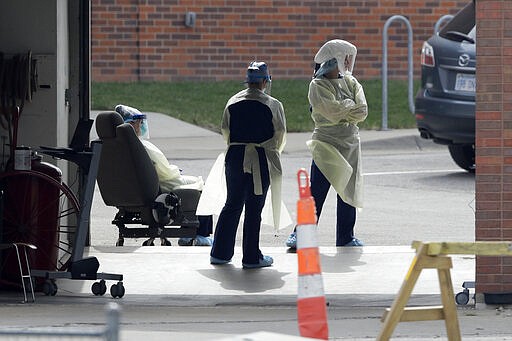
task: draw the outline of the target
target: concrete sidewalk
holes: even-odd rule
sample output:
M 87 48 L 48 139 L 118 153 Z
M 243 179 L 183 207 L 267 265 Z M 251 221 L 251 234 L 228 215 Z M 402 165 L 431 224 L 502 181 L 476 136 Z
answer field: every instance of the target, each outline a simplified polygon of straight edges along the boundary
M 12 328 L 38 327 L 45 328 L 89 328 L 101 326 L 104 322 L 104 304 L 116 301 L 121 307 L 121 340 L 248 340 L 287 340 L 299 335 L 297 326 L 295 305 L 297 296 L 297 258 L 284 247 L 263 246 L 261 251 L 275 258 L 273 267 L 244 271 L 241 266 L 241 249 L 237 247 L 232 263 L 224 266 L 209 265 L 209 247 L 166 247 L 112 246 L 116 239 L 109 235 L 105 239 L 107 244 L 93 243 L 84 256 L 96 256 L 100 262 L 100 272 L 123 273 L 126 293 L 122 299 L 112 299 L 108 293 L 102 297 L 91 295 L 91 281 L 59 280 L 57 296 L 44 296 L 39 292 L 35 304 L 19 304 L 19 293 L 0 294 L 0 326 Z M 408 246 L 367 246 L 350 248 L 320 247 L 325 295 L 328 302 L 330 339 L 362 340 L 375 339 L 381 327 L 380 319 L 385 309 L 391 305 L 406 275 L 415 251 Z M 205 170 L 226 147 L 221 135 L 171 118 L 161 114 L 149 113 L 151 140 L 172 160 L 203 160 Z M 469 305 L 458 308 L 463 340 L 512 340 L 511 315 L 509 310 L 475 309 Z M 404 152 L 422 149 L 436 150 L 443 147 L 420 139 L 416 130 L 361 131 L 363 152 L 371 153 L 383 148 Z M 407 340 L 447 339 L 443 321 L 399 324 L 394 334 L 397 339 Z M 435 305 L 440 303 L 437 274 L 433 269 L 422 273 L 410 301 L 410 305 Z M 461 283 L 474 279 L 475 259 L 471 256 L 454 256 L 453 261 L 452 281 L 456 292 L 461 290 Z M 110 226 L 114 210 L 105 206 L 96 191 L 91 220 L 91 232 L 93 237 Z M 289 134 L 284 156 L 311 158 L 304 142 L 310 137 L 309 133 Z M 107 282 L 108 290 L 113 283 Z M 253 334 L 262 331 L 269 333 Z
M 107 281 L 107 293 L 103 296 L 95 296 L 90 292 L 93 281 L 71 280 L 59 280 L 57 296 L 37 295 L 35 303 L 19 304 L 21 293 L 0 294 L 0 329 L 21 330 L 88 330 L 101 327 L 105 322 L 105 305 L 115 301 L 121 308 L 120 339 L 130 341 L 145 338 L 152 340 L 285 340 L 299 335 L 296 315 L 297 285 L 297 261 L 295 253 L 290 253 L 285 248 L 265 247 L 261 250 L 275 258 L 273 267 L 245 271 L 241 267 L 241 249 L 237 248 L 231 265 L 215 266 L 209 264 L 209 247 L 88 247 L 85 256 L 96 256 L 101 261 L 100 272 L 123 273 L 126 293 L 122 299 L 112 299 L 108 293 L 113 281 Z M 408 246 L 368 246 L 359 248 L 345 248 L 325 247 L 320 248 L 324 287 L 327 302 L 330 336 L 331 340 L 374 340 L 382 327 L 380 320 L 386 308 L 390 307 L 406 275 L 415 252 Z M 512 340 L 511 313 L 509 309 L 499 308 L 476 309 L 471 305 L 458 307 L 459 321 L 463 340 Z M 393 335 L 393 339 L 408 340 L 447 340 L 443 321 L 399 323 Z M 427 270 L 422 273 L 407 306 L 428 306 L 440 304 L 439 287 L 436 270 Z M 459 284 L 474 276 L 474 257 L 454 256 L 453 260 L 452 281 Z
M 209 265 L 209 247 L 168 247 L 156 246 L 154 247 L 89 247 L 86 256 L 96 256 L 101 262 L 100 272 L 123 272 L 126 294 L 123 300 L 148 301 L 154 295 L 172 298 L 173 304 L 187 306 L 215 306 L 224 304 L 241 305 L 295 305 L 297 292 L 297 256 L 284 247 L 262 247 L 262 252 L 274 257 L 274 266 L 265 269 L 247 270 L 242 269 L 241 260 L 241 248 L 236 248 L 232 263 L 222 266 Z M 381 307 L 389 305 L 400 288 L 414 255 L 414 250 L 409 247 L 399 246 L 368 246 L 351 248 L 324 247 L 320 248 L 325 293 L 331 306 L 372 306 Z M 474 277 L 474 257 L 455 256 L 453 262 L 452 281 L 460 284 L 464 281 Z M 440 290 L 436 271 L 425 271 L 415 288 L 415 294 L 419 296 L 428 296 L 427 302 Z M 90 283 L 83 281 L 64 281 L 60 286 L 64 292 L 90 294 Z

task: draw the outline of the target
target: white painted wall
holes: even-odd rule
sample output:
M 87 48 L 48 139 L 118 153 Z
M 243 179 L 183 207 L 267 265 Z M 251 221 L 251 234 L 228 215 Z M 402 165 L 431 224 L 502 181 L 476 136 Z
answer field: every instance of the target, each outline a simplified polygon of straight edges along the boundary
M 18 134 L 18 145 L 24 145 L 36 148 L 41 145 L 52 146 L 67 146 L 70 138 L 69 119 L 69 111 L 65 101 L 65 91 L 69 86 L 68 7 L 68 0 L 1 0 L 0 5 L 0 50 L 6 54 L 25 53 L 30 49 L 38 61 L 39 85 L 50 85 L 50 88 L 38 88 L 31 103 L 26 103 L 20 118 Z M 44 157 L 44 161 L 55 163 L 66 173 L 67 161 L 56 162 L 48 157 Z M 6 131 L 0 128 L 0 136 L 6 136 Z M 0 151 L 8 152 L 8 148 L 1 148 Z

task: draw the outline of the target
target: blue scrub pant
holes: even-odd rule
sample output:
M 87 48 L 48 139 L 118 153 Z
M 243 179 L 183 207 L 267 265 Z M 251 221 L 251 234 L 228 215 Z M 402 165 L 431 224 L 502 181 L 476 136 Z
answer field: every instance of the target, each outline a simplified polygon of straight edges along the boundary
M 261 214 L 270 182 L 266 157 L 263 149 L 257 148 L 260 164 L 263 194 L 258 196 L 254 194 L 253 174 L 243 173 L 243 159 L 245 146 L 231 146 L 226 155 L 225 164 L 225 170 L 227 189 L 227 198 L 216 225 L 214 241 L 210 255 L 221 260 L 230 260 L 233 256 L 237 229 L 242 211 L 245 205 L 245 211 L 242 240 L 243 255 L 242 262 L 245 264 L 257 264 L 262 257 L 262 254 L 259 248 L 259 243 L 261 219 Z
M 210 215 L 206 216 L 198 216 L 199 226 L 197 230 L 197 235 L 208 237 L 213 231 L 213 217 Z
M 356 220 L 356 208 L 344 202 L 338 194 L 337 196 L 337 212 L 336 235 L 336 246 L 342 246 L 350 242 L 354 237 L 354 227 Z M 311 187 L 311 193 L 315 201 L 317 220 L 320 218 L 321 211 L 331 185 L 327 179 L 313 161 L 311 167 L 310 175 Z

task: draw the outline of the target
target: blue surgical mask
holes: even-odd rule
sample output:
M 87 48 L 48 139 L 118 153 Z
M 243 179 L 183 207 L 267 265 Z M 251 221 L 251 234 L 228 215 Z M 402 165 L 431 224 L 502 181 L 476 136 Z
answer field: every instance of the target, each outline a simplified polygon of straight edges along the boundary
M 145 139 L 149 139 L 149 130 L 148 126 L 147 119 L 143 119 L 140 126 L 141 136 L 141 137 Z

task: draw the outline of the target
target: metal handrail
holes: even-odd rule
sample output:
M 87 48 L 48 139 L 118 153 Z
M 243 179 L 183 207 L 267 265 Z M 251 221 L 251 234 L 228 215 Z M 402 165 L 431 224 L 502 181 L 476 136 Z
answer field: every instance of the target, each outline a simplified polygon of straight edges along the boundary
M 24 339 L 32 337 L 40 339 L 53 339 L 86 338 L 98 338 L 107 341 L 119 341 L 120 327 L 120 312 L 121 310 L 118 304 L 114 303 L 110 303 L 106 305 L 106 322 L 105 327 L 98 329 L 86 329 L 52 328 L 48 327 L 43 329 L 39 328 L 7 329 L 0 329 L 0 337 L 7 336 L 16 336 L 23 337 Z
M 383 53 L 382 72 L 382 121 L 381 130 L 388 130 L 388 89 L 387 74 L 388 64 L 387 57 L 388 29 L 391 23 L 396 20 L 401 20 L 407 25 L 408 33 L 408 91 L 409 109 L 411 113 L 414 113 L 413 88 L 413 61 L 412 57 L 413 41 L 413 34 L 411 25 L 408 19 L 401 15 L 394 15 L 387 20 L 383 29 L 383 42 L 382 49 Z

